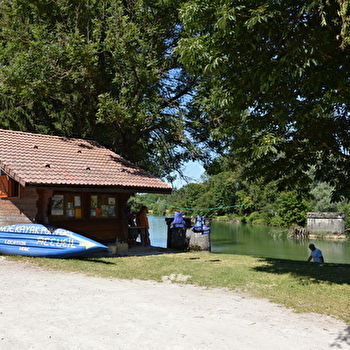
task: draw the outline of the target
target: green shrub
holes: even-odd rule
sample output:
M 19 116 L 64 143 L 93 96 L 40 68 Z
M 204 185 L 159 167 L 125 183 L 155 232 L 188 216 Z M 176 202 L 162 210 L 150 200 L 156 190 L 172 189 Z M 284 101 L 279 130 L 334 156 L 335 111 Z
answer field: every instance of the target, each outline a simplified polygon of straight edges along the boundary
M 255 211 L 256 212 L 252 212 L 247 218 L 247 221 L 250 223 L 256 223 L 256 221 L 261 221 L 261 216 L 259 212 Z

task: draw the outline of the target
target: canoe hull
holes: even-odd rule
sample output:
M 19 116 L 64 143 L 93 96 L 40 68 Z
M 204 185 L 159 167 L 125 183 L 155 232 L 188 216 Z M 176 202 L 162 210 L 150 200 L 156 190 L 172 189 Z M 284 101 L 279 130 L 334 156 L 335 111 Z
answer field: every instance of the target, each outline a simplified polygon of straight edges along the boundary
M 18 255 L 38 257 L 67 258 L 88 255 L 106 250 L 108 247 L 93 240 L 71 231 L 46 225 L 36 224 L 18 224 L 0 227 L 0 253 L 8 255 Z

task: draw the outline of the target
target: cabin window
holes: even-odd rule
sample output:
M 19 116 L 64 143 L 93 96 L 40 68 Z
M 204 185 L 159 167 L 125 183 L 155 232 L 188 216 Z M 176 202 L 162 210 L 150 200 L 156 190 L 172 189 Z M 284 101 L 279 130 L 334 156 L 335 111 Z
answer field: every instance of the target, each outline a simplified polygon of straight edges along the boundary
M 54 219 L 86 219 L 90 218 L 94 219 L 103 218 L 117 218 L 116 198 L 115 196 L 98 194 L 91 194 L 91 195 L 72 193 L 57 193 L 52 197 L 51 216 Z
M 116 217 L 116 199 L 114 196 L 106 195 L 91 195 L 90 198 L 90 217 L 93 218 L 101 218 Z
M 81 219 L 83 215 L 82 210 L 82 197 L 78 194 L 72 194 L 56 194 L 52 197 L 51 216 L 57 218 L 70 218 Z

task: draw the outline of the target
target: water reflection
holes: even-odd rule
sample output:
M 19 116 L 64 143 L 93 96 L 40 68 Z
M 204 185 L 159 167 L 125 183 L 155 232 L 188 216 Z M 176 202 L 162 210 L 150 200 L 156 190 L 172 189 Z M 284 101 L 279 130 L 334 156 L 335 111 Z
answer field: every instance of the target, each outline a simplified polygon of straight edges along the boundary
M 317 248 L 321 249 L 325 258 L 325 262 L 336 263 L 345 263 L 350 264 L 350 241 L 311 240 L 303 239 L 288 239 L 284 230 L 257 225 L 241 224 L 230 224 L 221 222 L 213 221 L 211 235 L 212 253 L 236 254 L 249 255 L 270 258 L 297 260 L 306 261 L 309 255 L 308 243 L 313 242 Z M 161 247 L 165 248 L 167 245 L 167 229 L 165 217 L 149 216 L 151 244 L 157 247 Z

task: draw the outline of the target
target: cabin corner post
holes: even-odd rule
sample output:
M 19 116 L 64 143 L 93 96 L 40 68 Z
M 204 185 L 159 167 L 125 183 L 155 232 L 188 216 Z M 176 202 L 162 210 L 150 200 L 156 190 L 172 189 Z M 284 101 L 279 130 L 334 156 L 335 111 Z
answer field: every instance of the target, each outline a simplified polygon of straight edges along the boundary
M 118 230 L 119 234 L 117 234 L 118 239 L 122 241 L 123 242 L 128 242 L 129 238 L 129 234 L 128 221 L 126 216 L 125 209 L 126 208 L 128 199 L 132 196 L 128 193 L 122 193 L 124 194 L 119 194 L 119 199 L 118 214 L 121 219 L 119 223 L 119 227 Z
M 38 199 L 36 205 L 37 203 L 37 209 L 36 222 L 38 223 L 45 224 L 49 224 L 50 218 L 49 220 L 50 214 L 49 216 L 50 211 L 51 199 L 53 192 L 52 190 L 41 189 L 37 189 Z

